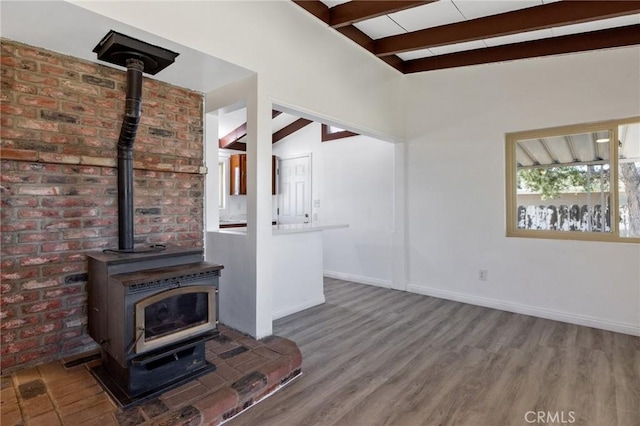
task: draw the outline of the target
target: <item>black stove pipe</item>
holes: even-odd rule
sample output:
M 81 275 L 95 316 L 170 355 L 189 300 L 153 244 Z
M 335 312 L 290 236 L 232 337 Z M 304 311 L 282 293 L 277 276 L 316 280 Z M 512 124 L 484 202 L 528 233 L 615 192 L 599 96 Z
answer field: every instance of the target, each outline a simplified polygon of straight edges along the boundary
M 125 112 L 118 143 L 118 216 L 119 250 L 132 250 L 134 246 L 133 201 L 133 146 L 141 116 L 142 74 L 145 66 L 141 59 L 131 58 L 126 60 L 127 67 Z

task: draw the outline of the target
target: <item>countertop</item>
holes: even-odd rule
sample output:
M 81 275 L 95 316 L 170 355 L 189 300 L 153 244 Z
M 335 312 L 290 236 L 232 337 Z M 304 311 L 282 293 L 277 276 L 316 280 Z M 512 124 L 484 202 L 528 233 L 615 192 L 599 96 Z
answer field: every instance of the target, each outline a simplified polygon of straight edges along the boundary
M 295 224 L 287 224 L 273 225 L 272 228 L 273 235 L 282 234 L 300 233 L 309 232 L 313 232 L 333 229 L 348 228 L 348 224 L 333 224 L 311 223 L 299 223 Z M 216 232 L 233 234 L 246 235 L 247 231 L 247 227 L 243 227 L 239 228 L 229 228 L 221 229 Z
M 238 228 L 245 227 L 247 226 L 247 222 L 246 220 L 236 221 L 232 221 L 226 220 L 224 221 L 220 221 L 219 223 L 219 227 L 220 229 L 233 228 Z M 276 225 L 276 221 L 272 221 L 272 225 Z

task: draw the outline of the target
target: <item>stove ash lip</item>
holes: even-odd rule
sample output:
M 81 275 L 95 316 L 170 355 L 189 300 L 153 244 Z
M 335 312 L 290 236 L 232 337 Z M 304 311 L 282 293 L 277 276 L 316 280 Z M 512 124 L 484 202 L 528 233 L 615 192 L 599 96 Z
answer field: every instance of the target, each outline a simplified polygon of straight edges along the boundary
M 142 72 L 154 75 L 173 63 L 179 54 L 175 52 L 144 42 L 111 30 L 103 38 L 93 50 L 97 55 L 98 59 L 127 68 L 125 111 L 117 146 L 118 178 L 117 182 L 118 206 L 118 233 L 119 237 L 118 250 L 109 250 L 124 253 L 141 253 L 161 251 L 166 248 L 162 245 L 156 245 L 143 249 L 134 249 L 133 192 L 133 148 L 142 112 Z

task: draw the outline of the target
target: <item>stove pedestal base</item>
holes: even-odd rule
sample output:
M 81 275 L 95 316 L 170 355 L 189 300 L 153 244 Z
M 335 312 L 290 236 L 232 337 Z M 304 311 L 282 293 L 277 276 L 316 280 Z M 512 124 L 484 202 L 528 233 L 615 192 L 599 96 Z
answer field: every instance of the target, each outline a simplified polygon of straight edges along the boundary
M 129 368 L 123 368 L 112 359 L 108 354 L 104 354 L 102 365 L 92 368 L 92 373 L 112 397 L 124 408 L 133 406 L 158 395 L 207 373 L 214 371 L 216 367 L 205 359 L 205 342 L 202 338 L 195 341 L 186 342 L 161 352 L 154 352 L 132 359 Z

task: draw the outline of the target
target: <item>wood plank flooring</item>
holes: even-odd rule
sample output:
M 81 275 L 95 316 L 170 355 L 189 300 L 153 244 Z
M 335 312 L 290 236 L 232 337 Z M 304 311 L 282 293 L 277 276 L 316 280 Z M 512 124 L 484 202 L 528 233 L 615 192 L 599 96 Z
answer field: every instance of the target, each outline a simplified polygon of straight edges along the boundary
M 227 423 L 232 426 L 247 425 L 400 425 L 466 425 L 470 426 L 548 424 L 569 424 L 603 426 L 640 426 L 640 338 L 419 295 L 325 278 L 325 304 L 279 320 L 274 325 L 274 334 L 294 340 L 303 352 L 303 375 L 285 388 Z

